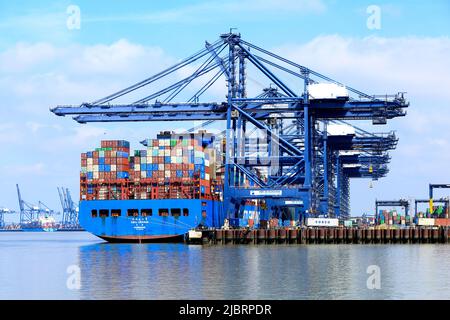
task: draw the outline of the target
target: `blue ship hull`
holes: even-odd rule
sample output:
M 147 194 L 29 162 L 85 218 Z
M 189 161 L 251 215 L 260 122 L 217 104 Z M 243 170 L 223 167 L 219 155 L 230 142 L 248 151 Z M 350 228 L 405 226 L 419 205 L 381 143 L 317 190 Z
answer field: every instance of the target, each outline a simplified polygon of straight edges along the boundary
M 199 199 L 156 199 L 152 200 L 87 200 L 80 201 L 79 221 L 81 226 L 87 231 L 109 242 L 165 242 L 183 240 L 184 235 L 191 229 L 199 226 L 210 227 L 220 227 L 223 223 L 222 203 L 218 201 Z

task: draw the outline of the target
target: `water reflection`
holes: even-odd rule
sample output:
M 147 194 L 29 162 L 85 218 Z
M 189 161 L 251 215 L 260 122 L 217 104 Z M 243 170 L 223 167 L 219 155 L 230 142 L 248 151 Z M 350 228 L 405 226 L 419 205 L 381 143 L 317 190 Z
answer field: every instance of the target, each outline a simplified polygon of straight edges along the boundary
M 95 244 L 79 248 L 79 257 L 82 279 L 81 299 L 381 299 L 404 298 L 446 299 L 450 298 L 450 276 L 448 272 L 450 253 L 448 246 L 430 245 L 403 245 L 397 246 L 375 245 L 356 246 L 352 245 L 264 246 L 188 246 L 181 244 Z M 367 290 L 366 282 L 369 275 L 365 271 L 369 265 L 377 265 L 381 267 L 382 290 Z

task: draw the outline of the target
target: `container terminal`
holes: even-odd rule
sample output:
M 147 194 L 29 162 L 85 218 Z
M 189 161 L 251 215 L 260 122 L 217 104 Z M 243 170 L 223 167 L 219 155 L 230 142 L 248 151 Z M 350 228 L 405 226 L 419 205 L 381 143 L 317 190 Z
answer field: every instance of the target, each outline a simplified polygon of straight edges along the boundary
M 0 209 L 0 231 L 10 231 L 44 232 L 63 231 L 83 231 L 84 229 L 79 225 L 78 218 L 78 208 L 76 204 L 72 199 L 70 192 L 68 188 L 57 188 L 62 208 L 62 217 L 60 221 L 56 221 L 56 216 L 61 214 L 61 212 L 57 212 L 49 207 L 41 201 L 36 204 L 25 201 L 23 198 L 18 184 L 16 184 L 17 195 L 19 206 L 19 210 L 17 211 L 4 207 Z M 5 215 L 10 215 L 13 214 L 19 214 L 19 219 L 18 223 L 11 223 L 7 224 L 5 221 Z
M 79 220 L 82 228 L 108 241 L 144 242 L 155 241 L 198 240 L 216 243 L 271 242 L 393 242 L 426 241 L 448 242 L 448 200 L 438 200 L 439 206 L 434 205 L 432 191 L 448 185 L 430 185 L 429 211 L 417 213 L 417 206 L 422 200 L 415 203 L 416 212 L 411 216 L 409 201 L 376 201 L 374 217 L 363 217 L 355 222 L 350 216 L 350 180 L 363 178 L 377 180 L 389 174 L 390 151 L 396 148 L 398 141 L 395 132 L 370 132 L 355 125 L 359 121 L 371 122 L 372 126 L 386 125 L 388 121 L 405 116 L 409 105 L 403 93 L 375 95 L 362 92 L 244 40 L 238 32 L 223 33 L 216 42 L 206 42 L 201 50 L 176 64 L 142 81 L 90 103 L 78 105 L 60 105 L 50 109 L 57 116 L 72 116 L 77 123 L 199 121 L 203 123 L 185 132 L 163 131 L 156 138 L 148 137 L 142 143 L 145 148 L 132 151 L 129 142 L 124 140 L 101 140 L 100 146 L 81 155 Z M 226 94 L 223 100 L 211 99 L 210 88 L 225 83 Z M 405 208 L 405 216 L 379 209 L 384 206 L 399 206 Z M 208 133 L 204 128 L 213 124 L 225 126 L 224 130 L 217 134 Z M 266 87 L 256 92 L 247 82 L 256 79 Z

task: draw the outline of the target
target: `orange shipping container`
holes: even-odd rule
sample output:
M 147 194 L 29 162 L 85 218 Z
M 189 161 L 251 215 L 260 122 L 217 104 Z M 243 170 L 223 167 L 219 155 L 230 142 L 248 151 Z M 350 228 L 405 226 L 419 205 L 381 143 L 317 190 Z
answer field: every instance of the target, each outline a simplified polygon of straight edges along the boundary
M 435 220 L 435 225 L 438 226 L 450 226 L 450 219 L 446 218 L 438 218 L 436 219 Z

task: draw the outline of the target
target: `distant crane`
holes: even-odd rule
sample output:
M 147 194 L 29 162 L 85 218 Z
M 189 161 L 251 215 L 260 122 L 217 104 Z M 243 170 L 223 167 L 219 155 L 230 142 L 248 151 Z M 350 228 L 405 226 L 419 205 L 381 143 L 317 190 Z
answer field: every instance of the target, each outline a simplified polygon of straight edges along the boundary
M 70 192 L 68 188 L 57 188 L 59 195 L 63 211 L 62 227 L 66 229 L 75 228 L 80 228 L 78 220 L 78 211 L 76 206 L 71 197 Z
M 35 223 L 39 219 L 40 215 L 50 216 L 56 213 L 41 201 L 39 201 L 37 206 L 27 202 L 23 200 L 21 194 L 20 189 L 18 184 L 16 184 L 17 191 L 20 211 L 20 223 L 21 227 Z
M 450 184 L 429 184 L 429 205 L 430 213 L 432 214 L 434 210 L 433 195 L 433 190 L 439 188 L 443 189 L 444 188 L 450 188 Z M 446 213 L 447 215 L 449 214 L 447 213 Z
M 29 224 L 36 220 L 38 216 L 39 211 L 39 207 L 31 204 L 23 200 L 21 196 L 20 189 L 18 184 L 16 184 L 17 191 L 19 204 L 20 214 L 20 224 L 21 226 L 27 224 Z
M 12 210 L 7 208 L 0 208 L 0 229 L 1 229 L 5 228 L 5 224 L 4 217 L 5 214 L 12 214 L 16 212 Z

